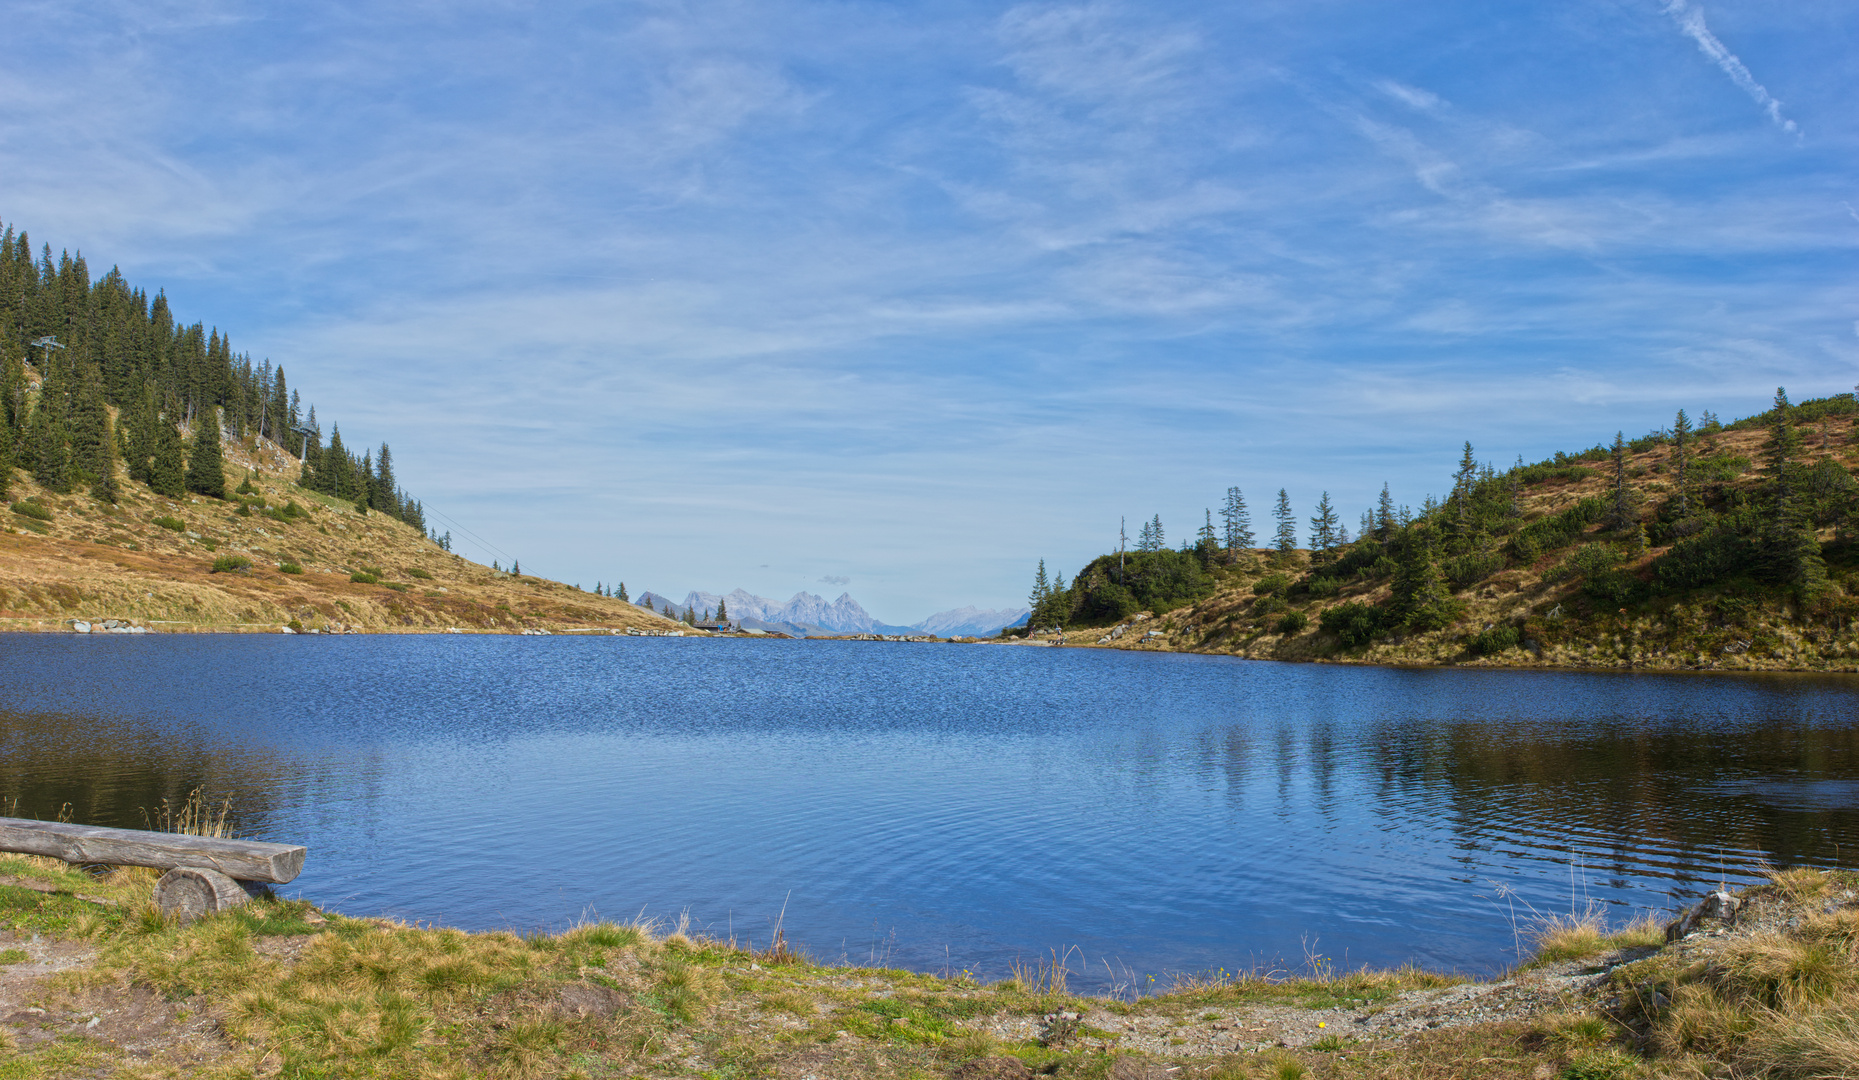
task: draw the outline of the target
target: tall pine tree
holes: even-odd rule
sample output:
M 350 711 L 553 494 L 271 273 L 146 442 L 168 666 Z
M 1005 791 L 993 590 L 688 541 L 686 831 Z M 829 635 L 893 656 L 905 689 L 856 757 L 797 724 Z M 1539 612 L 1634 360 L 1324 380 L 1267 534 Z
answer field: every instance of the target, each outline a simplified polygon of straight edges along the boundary
M 1275 535 L 1275 550 L 1279 559 L 1288 561 L 1295 553 L 1297 545 L 1296 520 L 1286 489 L 1281 488 L 1278 493 L 1274 514 L 1277 524 Z
M 189 450 L 185 484 L 188 491 L 219 499 L 225 499 L 226 488 L 219 416 L 216 408 L 208 406 L 199 410 L 195 420 L 193 440 Z

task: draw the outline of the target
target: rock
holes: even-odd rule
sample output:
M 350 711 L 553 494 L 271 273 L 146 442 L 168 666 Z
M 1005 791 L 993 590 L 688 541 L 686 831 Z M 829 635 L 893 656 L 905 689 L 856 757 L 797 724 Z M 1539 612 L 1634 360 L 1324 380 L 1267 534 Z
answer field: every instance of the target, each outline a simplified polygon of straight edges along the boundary
M 1705 923 L 1714 922 L 1726 925 L 1732 924 L 1742 901 L 1725 890 L 1719 890 L 1711 893 L 1684 914 L 1666 926 L 1665 935 L 1667 942 L 1676 941 L 1704 927 Z
M 82 634 L 89 634 L 92 630 L 92 624 L 83 620 L 75 620 L 72 624 L 72 628 L 74 632 Z

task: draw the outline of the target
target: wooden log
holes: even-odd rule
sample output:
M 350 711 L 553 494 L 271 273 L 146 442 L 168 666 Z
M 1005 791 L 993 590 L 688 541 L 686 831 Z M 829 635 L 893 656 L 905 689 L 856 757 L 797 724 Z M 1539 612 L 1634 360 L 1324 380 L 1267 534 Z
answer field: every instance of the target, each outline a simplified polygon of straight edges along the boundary
M 201 837 L 150 831 L 116 829 L 0 817 L 0 851 L 24 853 L 60 859 L 68 863 L 145 866 L 160 869 L 195 867 L 214 869 L 233 879 L 283 884 L 299 875 L 307 852 L 303 846 Z
M 190 923 L 204 916 L 224 911 L 246 902 L 249 896 L 239 882 L 218 871 L 197 867 L 179 867 L 170 870 L 159 879 L 154 890 L 154 901 L 163 914 L 177 919 L 183 923 Z

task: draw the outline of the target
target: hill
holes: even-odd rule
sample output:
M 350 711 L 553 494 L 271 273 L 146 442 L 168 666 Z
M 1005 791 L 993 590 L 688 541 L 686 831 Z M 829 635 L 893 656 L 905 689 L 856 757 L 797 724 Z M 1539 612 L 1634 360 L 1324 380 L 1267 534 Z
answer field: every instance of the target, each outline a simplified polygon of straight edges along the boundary
M 82 254 L 53 258 L 48 245 L 36 261 L 26 235 L 9 226 L 0 231 L 0 545 L 0 629 L 45 629 L 81 623 L 164 629 L 464 629 L 495 630 L 592 628 L 670 630 L 676 624 L 618 600 L 536 578 L 512 576 L 454 556 L 424 530 L 424 507 L 395 481 L 389 446 L 352 454 L 333 425 L 327 446 L 315 415 L 288 386 L 283 369 L 236 352 L 220 330 L 178 322 L 164 295 L 131 287 L 115 269 L 93 282 Z
M 14 475 L 15 500 L 0 516 L 0 630 L 57 630 L 81 620 L 99 628 L 109 619 L 162 631 L 270 631 L 289 626 L 324 632 L 590 630 L 673 631 L 679 624 L 626 602 L 544 579 L 492 570 L 446 551 L 411 524 L 297 485 L 302 462 L 265 440 L 252 436 L 230 446 L 226 461 L 239 485 L 225 501 L 199 495 L 169 498 L 127 482 L 115 504 L 81 493 L 57 494 Z
M 1850 393 L 1792 405 L 1781 391 L 1772 410 L 1725 426 L 1711 420 L 1693 431 L 1682 412 L 1670 429 L 1503 471 L 1478 462 L 1467 443 L 1448 497 L 1409 511 L 1387 498 L 1363 518 L 1363 534 L 1351 540 L 1325 499 L 1311 522 L 1317 542 L 1306 547 L 1221 544 L 1210 527 L 1178 551 L 1160 546 L 1097 558 L 1067 586 L 1061 578 L 1037 593 L 1030 641 L 1050 641 L 1062 626 L 1071 644 L 1223 653 L 1256 658 L 1380 663 L 1691 669 L 1859 670 L 1859 489 L 1852 472 L 1859 460 L 1858 407 Z M 1115 630 L 1141 622 L 1141 634 Z

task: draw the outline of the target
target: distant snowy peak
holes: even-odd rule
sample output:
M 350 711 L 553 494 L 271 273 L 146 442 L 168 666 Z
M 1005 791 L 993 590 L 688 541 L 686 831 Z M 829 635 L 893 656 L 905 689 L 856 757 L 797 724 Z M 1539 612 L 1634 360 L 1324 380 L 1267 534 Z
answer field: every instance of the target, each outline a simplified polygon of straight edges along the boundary
M 991 636 L 1007 626 L 1015 625 L 1030 614 L 1030 609 L 1024 607 L 994 610 L 983 610 L 970 606 L 935 614 L 915 624 L 913 628 L 942 637 L 965 636 Z
M 680 602 L 650 591 L 641 593 L 634 602 L 661 611 L 669 604 L 676 616 L 689 609 L 698 615 L 714 614 L 721 602 L 732 621 L 748 619 L 801 632 L 828 633 L 895 633 L 918 631 L 943 636 L 988 636 L 1027 617 L 1028 608 L 984 610 L 970 606 L 940 613 L 908 627 L 885 624 L 872 617 L 847 591 L 830 603 L 821 596 L 802 591 L 784 602 L 756 595 L 739 588 L 725 595 L 693 590 Z

